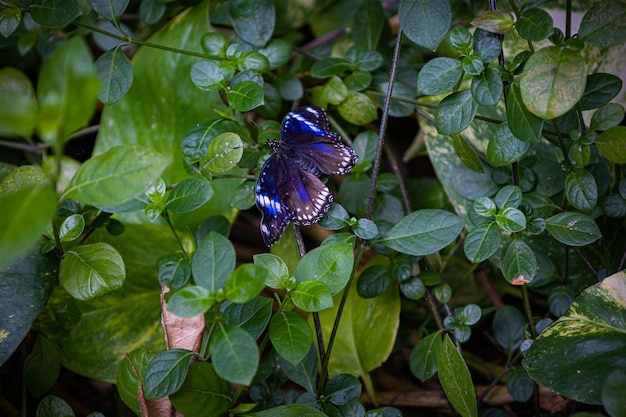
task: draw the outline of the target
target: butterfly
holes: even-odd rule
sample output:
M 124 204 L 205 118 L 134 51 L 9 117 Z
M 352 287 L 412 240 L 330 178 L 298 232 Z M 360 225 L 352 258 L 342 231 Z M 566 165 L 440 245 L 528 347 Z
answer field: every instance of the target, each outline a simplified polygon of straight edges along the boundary
M 264 242 L 268 247 L 277 242 L 290 222 L 303 226 L 315 223 L 326 214 L 333 200 L 333 196 L 328 188 L 321 180 L 322 175 L 342 175 L 348 173 L 356 163 L 358 159 L 356 152 L 351 148 L 341 143 L 339 134 L 330 131 L 329 124 L 324 110 L 314 106 L 305 106 L 288 113 L 281 123 L 281 140 L 268 140 L 267 143 L 274 152 L 264 164 L 260 172 L 255 189 L 257 205 L 262 214 L 261 233 Z

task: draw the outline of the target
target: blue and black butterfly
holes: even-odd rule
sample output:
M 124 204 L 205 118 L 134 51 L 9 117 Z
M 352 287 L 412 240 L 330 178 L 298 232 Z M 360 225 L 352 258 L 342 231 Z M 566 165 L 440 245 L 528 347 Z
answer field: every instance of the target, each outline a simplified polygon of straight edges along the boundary
M 328 121 L 324 110 L 314 106 L 305 106 L 288 113 L 283 120 L 281 127 L 281 140 L 268 140 L 268 145 L 274 150 L 274 154 L 266 161 L 261 170 L 256 185 L 256 203 L 262 214 L 261 232 L 264 243 L 269 247 L 277 242 L 290 222 L 303 226 L 315 223 L 326 214 L 333 200 L 333 195 L 320 178 L 324 175 L 342 175 L 348 173 L 357 162 L 357 155 L 354 150 L 340 142 L 340 135 L 330 131 Z

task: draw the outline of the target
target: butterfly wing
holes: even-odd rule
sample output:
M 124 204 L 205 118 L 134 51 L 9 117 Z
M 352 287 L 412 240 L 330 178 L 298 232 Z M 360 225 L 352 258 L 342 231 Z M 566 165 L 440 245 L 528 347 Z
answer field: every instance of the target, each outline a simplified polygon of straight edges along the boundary
M 322 136 L 326 134 L 334 135 L 334 138 L 339 141 L 339 136 L 329 131 L 329 125 L 325 111 L 319 107 L 313 106 L 305 106 L 288 113 L 283 120 L 281 126 L 281 140 L 289 144 L 296 144 L 311 141 L 310 137 Z
M 280 197 L 279 190 L 279 186 L 284 180 L 284 165 L 283 157 L 275 153 L 266 161 L 261 170 L 257 181 L 255 190 L 256 198 L 256 203 L 262 215 L 261 226 L 261 233 L 263 241 L 267 246 L 271 246 L 278 241 L 288 225 L 291 217 L 289 211 Z
M 326 186 L 315 174 L 304 171 L 297 165 L 289 160 L 287 160 L 288 175 L 283 185 L 279 188 L 279 192 L 282 199 L 290 214 L 292 221 L 296 224 L 304 226 L 313 224 L 326 214 L 333 200 L 333 196 L 330 191 Z

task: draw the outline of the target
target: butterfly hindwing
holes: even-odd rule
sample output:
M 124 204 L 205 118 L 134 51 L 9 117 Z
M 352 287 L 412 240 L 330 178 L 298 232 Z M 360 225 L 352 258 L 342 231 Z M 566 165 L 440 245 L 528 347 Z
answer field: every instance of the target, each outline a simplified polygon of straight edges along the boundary
M 264 242 L 268 247 L 276 243 L 288 225 L 290 220 L 290 214 L 279 194 L 279 185 L 283 180 L 284 172 L 281 156 L 274 154 L 265 163 L 262 168 L 257 181 L 255 190 L 256 198 L 256 203 L 262 214 L 261 227 L 261 234 Z
M 333 197 L 326 185 L 314 174 L 301 170 L 298 166 L 289 160 L 286 160 L 286 169 L 287 175 L 285 183 L 279 189 L 280 196 L 288 210 L 292 220 L 296 224 L 304 226 L 312 224 L 316 222 L 326 214 L 333 200 Z

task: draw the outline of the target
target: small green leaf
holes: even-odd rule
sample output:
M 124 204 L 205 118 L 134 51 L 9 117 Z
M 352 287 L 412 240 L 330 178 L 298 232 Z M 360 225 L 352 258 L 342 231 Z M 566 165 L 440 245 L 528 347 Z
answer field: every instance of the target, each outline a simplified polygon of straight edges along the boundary
M 357 291 L 359 295 L 364 298 L 373 298 L 383 294 L 391 281 L 391 277 L 387 268 L 387 267 L 380 265 L 373 265 L 362 271 L 359 276 L 357 282 Z
M 570 205 L 575 209 L 586 212 L 591 212 L 597 203 L 598 195 L 598 191 L 595 179 L 591 173 L 584 169 L 577 169 L 568 173 L 565 182 L 565 195 Z
M 158 280 L 161 285 L 167 285 L 173 292 L 183 287 L 188 282 L 191 275 L 191 267 L 189 262 L 185 257 L 178 255 L 169 255 L 158 259 Z
M 53 416 L 74 417 L 75 415 L 70 405 L 60 398 L 53 395 L 49 395 L 42 399 L 37 408 L 36 417 L 52 415 Z
M 609 103 L 604 105 L 594 112 L 590 125 L 590 129 L 595 130 L 607 130 L 619 125 L 624 118 L 625 112 L 624 108 L 622 105 L 615 103 Z
M 249 385 L 257 371 L 259 360 L 259 351 L 256 342 L 249 333 L 240 328 L 229 325 L 221 324 L 216 327 L 211 352 L 211 359 L 216 372 L 221 378 L 233 383 L 245 385 Z
M 128 5 L 130 0 L 88 0 L 89 6 L 98 14 L 110 21 L 112 21 L 118 18 L 122 15 L 126 9 Z
M 445 394 L 455 410 L 463 417 L 478 417 L 477 404 L 474 389 L 469 371 L 461 355 L 456 349 L 449 336 L 445 335 L 438 361 L 438 369 L 440 381 Z
M 531 398 L 534 388 L 534 382 L 528 375 L 527 371 L 522 367 L 517 366 L 513 368 L 506 376 L 506 385 L 511 396 L 518 402 L 526 402 Z
M 188 416 L 198 416 L 206 414 L 209 409 L 214 415 L 220 415 L 228 410 L 231 404 L 231 387 L 229 383 L 217 375 L 212 364 L 207 362 L 195 362 L 190 365 L 185 379 L 183 383 L 177 391 L 169 396 L 173 406 L 182 414 Z
M 295 366 L 290 363 L 279 356 L 279 363 L 284 372 L 289 378 L 290 380 L 303 387 L 308 393 L 314 393 L 316 389 L 317 369 L 317 351 L 312 343 L 306 356 Z
M 247 51 L 242 54 L 236 61 L 237 69 L 240 71 L 253 71 L 261 74 L 269 71 L 269 62 L 265 56 L 258 52 L 254 51 Z
M 285 39 L 278 38 L 270 40 L 263 48 L 259 49 L 259 52 L 267 58 L 270 65 L 270 69 L 273 70 L 281 67 L 289 61 L 293 48 L 291 44 Z
M 505 250 L 501 260 L 501 269 L 505 279 L 510 283 L 514 285 L 523 285 L 532 281 L 537 271 L 537 263 L 535 255 L 528 245 L 523 240 L 515 240 L 509 244 Z
M 302 83 L 295 75 L 289 72 L 285 72 L 278 75 L 275 79 L 274 85 L 282 98 L 286 100 L 297 100 L 302 98 L 304 93 Z
M 623 43 L 626 39 L 626 26 L 625 22 L 626 10 L 626 6 L 619 2 L 600 2 L 594 4 L 587 12 L 584 16 L 581 22 L 578 34 L 580 39 L 592 45 L 606 48 Z
M 29 393 L 35 397 L 39 397 L 53 387 L 59 376 L 61 369 L 61 365 L 58 350 L 55 344 L 43 335 L 39 335 L 36 340 L 32 352 L 28 355 L 24 361 L 23 370 L 24 385 L 28 389 Z
M 552 35 L 553 31 L 553 22 L 551 16 L 545 11 L 535 7 L 524 10 L 515 23 L 515 27 L 522 38 L 532 42 L 540 41 Z
M 254 339 L 258 339 L 264 332 L 272 316 L 272 310 L 273 300 L 269 298 L 259 296 L 246 303 L 240 304 L 232 303 L 225 308 L 223 312 L 223 317 L 226 323 L 241 328 L 249 333 Z
M 276 19 L 275 9 L 271 0 L 230 0 L 229 11 L 233 26 L 238 36 L 245 41 L 258 47 L 265 45 L 272 35 L 274 30 Z
M 267 271 L 265 281 L 265 285 L 275 289 L 286 289 L 289 278 L 289 272 L 286 264 L 281 258 L 275 255 L 267 253 L 263 253 L 254 255 L 254 263 L 264 267 Z
M 263 87 L 256 82 L 247 80 L 240 82 L 233 86 L 228 92 L 226 96 L 228 103 L 236 110 L 243 112 L 251 110 L 264 104 L 264 98 Z
M 165 13 L 166 9 L 166 4 L 159 0 L 142 0 L 140 4 L 139 11 L 139 16 L 142 21 L 148 24 L 154 24 L 159 22 L 163 17 Z
M 526 323 L 524 316 L 517 308 L 506 305 L 496 311 L 492 322 L 493 334 L 499 345 L 503 347 L 507 354 L 512 355 L 518 349 L 525 337 L 524 330 Z
M 594 242 L 602 237 L 600 230 L 594 220 L 589 216 L 581 213 L 571 212 L 563 212 L 546 219 L 546 227 L 549 233 L 556 239 L 562 243 L 572 246 L 584 246 Z
M 61 262 L 59 275 L 60 281 L 66 291 L 75 298 L 82 300 L 87 300 L 107 294 L 120 289 L 123 285 L 126 277 L 124 262 L 121 256 L 113 247 L 106 243 L 96 243 L 78 246 L 66 252 Z
M 458 134 L 454 134 L 453 137 L 454 148 L 457 155 L 461 160 L 465 166 L 473 171 L 480 173 L 485 173 L 481 162 L 476 152 L 468 142 L 462 135 Z
M 510 89 L 506 101 L 506 110 L 508 125 L 510 130 L 515 137 L 525 142 L 538 142 L 542 136 L 543 120 L 530 112 L 522 100 L 522 96 L 518 84 L 513 84 Z
M 210 144 L 203 162 L 203 167 L 216 174 L 223 174 L 237 166 L 243 155 L 243 143 L 238 134 L 231 132 L 225 132 L 215 137 Z
M 347 121 L 358 126 L 365 125 L 377 119 L 378 116 L 376 106 L 367 95 L 359 92 L 353 92 L 348 94 L 346 100 L 339 105 L 338 109 L 341 116 Z
M 420 300 L 425 296 L 426 292 L 426 288 L 424 284 L 420 278 L 416 277 L 411 277 L 411 278 L 400 283 L 400 287 L 401 293 L 411 300 Z
M 462 61 L 462 67 L 464 72 L 468 74 L 473 76 L 477 76 L 484 72 L 484 65 L 482 59 L 477 55 L 471 55 L 463 58 Z
M 435 117 L 435 124 L 437 131 L 441 134 L 453 135 L 466 129 L 474 119 L 478 108 L 478 104 L 473 98 L 470 90 L 465 90 L 451 94 L 446 97 L 439 103 Z
M 438 371 L 438 361 L 443 346 L 441 331 L 437 331 L 421 339 L 415 346 L 411 352 L 409 360 L 411 372 L 419 379 L 423 382 L 431 378 Z
M 130 61 L 120 46 L 118 46 L 106 52 L 99 57 L 95 63 L 96 72 L 102 83 L 97 98 L 105 104 L 112 104 L 118 101 L 127 93 L 131 86 L 133 81 L 133 71 Z
M 199 88 L 206 91 L 217 91 L 226 89 L 226 81 L 228 81 L 228 73 L 222 68 L 213 62 L 209 61 L 198 61 L 191 66 L 191 78 L 194 84 Z
M 82 233 L 85 227 L 85 221 L 83 216 L 79 214 L 73 214 L 65 219 L 59 228 L 59 238 L 61 242 L 70 242 L 76 240 Z
M 210 183 L 203 179 L 195 178 L 187 178 L 180 182 L 172 191 L 168 197 L 165 207 L 172 213 L 184 213 L 192 211 L 198 208 L 208 201 L 213 196 L 213 189 Z
M 347 243 L 335 243 L 321 246 L 310 251 L 302 258 L 296 267 L 294 274 L 297 282 L 301 283 L 308 280 L 317 280 L 325 284 L 331 291 L 332 295 L 339 293 L 346 285 L 352 272 L 354 260 L 352 245 Z
M 329 80 L 327 84 L 323 88 L 323 95 L 326 101 L 331 104 L 337 105 L 344 101 L 347 97 L 348 93 L 348 89 L 340 77 L 336 76 L 332 76 Z
M 163 398 L 175 392 L 182 386 L 188 371 L 191 358 L 195 353 L 182 349 L 171 349 L 158 354 L 151 359 L 146 369 L 143 383 L 146 399 Z
M 122 145 L 112 148 L 104 153 L 90 159 L 81 166 L 69 183 L 61 199 L 72 199 L 96 206 L 115 206 L 129 201 L 146 190 L 149 184 L 157 179 L 169 163 L 169 159 L 157 153 L 150 148 L 135 145 L 127 146 Z
M 199 286 L 187 286 L 173 293 L 167 303 L 167 310 L 180 317 L 192 317 L 204 313 L 212 307 L 215 302 L 215 296 L 206 288 Z
M 81 15 L 81 11 L 76 0 L 34 0 L 30 7 L 29 11 L 34 21 L 44 26 L 55 27 L 63 27 L 70 23 L 72 20 Z
M 449 212 L 441 210 L 424 209 L 416 211 L 406 216 L 397 224 L 381 239 L 376 241 L 396 251 L 415 256 L 425 256 L 436 252 L 454 241 L 463 228 L 464 224 L 460 218 Z
M 585 61 L 578 52 L 555 46 L 540 49 L 534 53 L 525 64 L 520 83 L 521 96 L 525 106 L 530 112 L 543 119 L 551 120 L 568 112 L 581 98 L 585 89 L 586 77 Z
M 548 300 L 548 304 L 550 311 L 554 316 L 559 317 L 563 315 L 567 310 L 571 304 L 574 300 L 576 295 L 571 287 L 565 286 L 557 286 L 551 290 L 549 296 Z
M 509 11 L 494 10 L 492 11 L 488 11 L 470 22 L 472 25 L 485 31 L 498 34 L 507 34 L 513 30 L 515 22 L 514 16 Z
M 619 164 L 626 164 L 626 127 L 622 126 L 617 126 L 607 130 L 598 136 L 595 143 L 601 154 L 610 161 Z
M 231 242 L 224 236 L 214 231 L 206 235 L 198 245 L 197 249 L 192 258 L 191 265 L 195 283 L 208 289 L 211 293 L 215 293 L 219 290 L 224 288 L 227 279 L 235 269 L 236 257 L 235 251 Z
M 8 66 L 0 69 L 0 135 L 9 137 L 16 136 L 21 136 L 27 138 L 31 136 L 37 126 L 38 108 L 37 101 L 31 81 L 24 73 L 15 68 Z
M 9 4 L 6 8 L 0 11 L 0 34 L 6 38 L 8 38 L 18 27 L 21 21 L 21 11 L 19 8 Z
M 493 106 L 497 104 L 502 97 L 503 91 L 503 82 L 499 74 L 493 68 L 487 68 L 476 76 L 472 77 L 471 91 L 473 97 L 478 104 L 486 106 Z
M 449 2 L 444 0 L 401 0 L 399 6 L 398 13 L 401 27 L 406 36 L 412 41 L 419 45 L 434 51 L 443 40 L 450 26 L 452 18 L 451 10 Z
M 522 211 L 516 208 L 512 207 L 506 207 L 500 211 L 496 217 L 496 222 L 502 231 L 506 232 L 513 233 L 524 231 L 526 227 L 526 218 Z
M 529 141 L 523 141 L 517 138 L 511 131 L 507 123 L 502 123 L 492 134 L 487 149 L 487 157 L 490 164 L 494 167 L 506 166 L 521 159 L 530 148 L 531 144 Z
M 325 283 L 313 280 L 307 280 L 299 283 L 291 293 L 291 299 L 295 306 L 304 311 L 311 312 L 318 312 L 329 308 L 333 306 L 333 301 L 331 291 Z
M 282 312 L 273 316 L 269 328 L 269 338 L 277 352 L 280 356 L 290 362 L 291 364 L 296 365 L 306 356 L 310 349 L 313 338 L 312 332 L 305 319 L 300 315 L 294 312 Z
M 603 383 L 602 392 L 602 402 L 605 409 L 611 417 L 619 417 L 626 408 L 626 398 L 621 394 L 626 388 L 626 373 L 621 370 L 617 369 L 612 371 Z
M 358 399 L 362 389 L 361 384 L 355 376 L 348 374 L 339 374 L 331 379 L 327 384 L 323 394 L 326 396 L 333 405 L 346 405 L 349 401 Z
M 379 229 L 374 222 L 365 218 L 363 218 L 358 220 L 357 224 L 352 228 L 356 236 L 362 239 L 370 240 L 378 237 L 379 233 Z
M 437 95 L 442 94 L 451 90 L 457 85 L 463 74 L 463 70 L 461 66 L 461 62 L 455 59 L 447 57 L 436 57 L 426 63 L 420 71 L 417 78 L 417 90 L 418 94 L 431 95 Z
M 311 68 L 311 76 L 318 78 L 326 78 L 330 77 L 334 75 L 338 75 L 350 69 L 351 65 L 348 61 L 342 58 L 330 57 L 315 62 Z
M 265 278 L 267 274 L 267 270 L 261 266 L 247 263 L 239 266 L 230 276 L 226 281 L 224 290 L 227 299 L 235 303 L 245 303 L 250 301 L 262 291 L 265 285 Z
M 495 222 L 488 222 L 477 226 L 470 230 L 464 242 L 464 251 L 469 260 L 474 263 L 479 263 L 491 257 L 498 250 L 501 240 L 501 234 L 500 230 Z
M 610 102 L 620 91 L 623 83 L 621 79 L 615 75 L 604 73 L 595 73 L 587 76 L 585 90 L 580 101 L 581 110 L 588 110 L 600 107 Z

